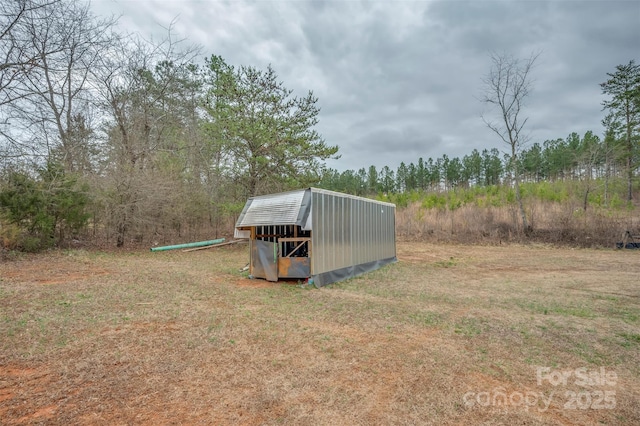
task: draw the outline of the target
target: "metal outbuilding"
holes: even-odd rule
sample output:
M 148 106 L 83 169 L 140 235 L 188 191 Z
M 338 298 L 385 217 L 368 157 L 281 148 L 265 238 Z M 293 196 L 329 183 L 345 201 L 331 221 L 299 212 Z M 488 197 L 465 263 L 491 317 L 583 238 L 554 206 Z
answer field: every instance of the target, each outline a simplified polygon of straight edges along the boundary
M 395 204 L 388 203 L 316 188 L 308 188 L 300 190 L 249 198 L 235 225 L 235 237 L 250 239 L 250 273 L 252 277 L 276 281 L 280 278 L 293 279 L 307 279 L 319 287 L 367 272 L 396 261 L 395 218 Z

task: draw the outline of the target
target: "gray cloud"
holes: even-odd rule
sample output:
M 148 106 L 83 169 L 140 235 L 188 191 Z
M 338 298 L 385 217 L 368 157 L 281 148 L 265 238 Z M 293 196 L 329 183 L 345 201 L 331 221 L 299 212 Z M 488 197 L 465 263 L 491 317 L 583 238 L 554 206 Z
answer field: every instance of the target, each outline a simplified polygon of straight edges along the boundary
M 462 156 L 474 149 L 504 148 L 499 140 L 482 124 L 481 81 L 490 68 L 489 52 L 507 52 L 519 57 L 527 57 L 533 52 L 542 52 L 533 73 L 534 85 L 526 110 L 532 143 L 565 136 L 574 131 L 582 134 L 588 130 L 601 134 L 601 96 L 599 84 L 618 65 L 640 57 L 640 2 L 611 0 L 501 1 L 301 1 L 103 1 L 92 3 L 97 14 L 122 13 L 121 25 L 125 30 L 160 36 L 173 19 L 179 35 L 203 46 L 204 55 L 218 54 L 233 65 L 250 65 L 263 68 L 271 64 L 287 87 L 301 97 L 311 89 L 318 98 L 321 108 L 318 129 L 328 144 L 339 145 L 342 158 L 327 164 L 340 170 L 387 165 L 395 169 L 402 162 L 416 162 L 419 157 Z

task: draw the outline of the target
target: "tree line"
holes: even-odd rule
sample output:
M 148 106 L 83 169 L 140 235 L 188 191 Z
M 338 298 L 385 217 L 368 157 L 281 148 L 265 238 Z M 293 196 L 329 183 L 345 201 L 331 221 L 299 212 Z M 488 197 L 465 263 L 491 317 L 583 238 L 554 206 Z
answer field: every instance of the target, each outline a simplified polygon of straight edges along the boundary
M 328 189 L 348 192 L 359 195 L 387 193 L 403 193 L 409 191 L 448 191 L 453 189 L 506 184 L 515 188 L 525 231 L 529 227 L 519 191 L 520 183 L 567 180 L 584 181 L 585 199 L 597 183 L 602 185 L 605 205 L 610 197 L 610 184 L 613 179 L 625 180 L 627 190 L 621 198 L 631 201 L 640 157 L 640 68 L 633 59 L 627 65 L 618 65 L 614 73 L 607 73 L 608 79 L 599 85 L 607 98 L 602 104 L 605 115 L 602 122 L 606 131 L 602 138 L 590 131 L 581 136 L 574 132 L 567 137 L 527 145 L 523 130 L 528 119 L 522 109 L 531 88 L 530 72 L 538 55 L 534 55 L 523 61 L 508 55 L 491 54 L 492 67 L 485 79 L 485 96 L 481 101 L 496 108 L 498 118 L 494 120 L 483 115 L 484 122 L 509 147 L 505 153 L 495 148 L 480 152 L 476 149 L 461 158 L 444 155 L 436 160 L 419 158 L 416 163 L 401 163 L 395 171 L 386 166 L 379 170 L 373 165 L 366 169 L 339 171 L 330 168 L 324 175 L 320 185 Z
M 170 28 L 161 40 L 148 40 L 118 31 L 117 19 L 94 16 L 86 2 L 78 0 L 17 0 L 0 3 L 0 246 L 32 251 L 76 240 L 91 240 L 121 247 L 132 242 L 155 243 L 204 237 L 229 232 L 247 197 L 313 185 L 356 194 L 440 190 L 464 186 L 510 184 L 512 180 L 595 179 L 605 176 L 634 179 L 638 162 L 640 70 L 634 62 L 616 68 L 601 88 L 609 97 L 605 105 L 607 134 L 601 139 L 590 132 L 527 147 L 515 146 L 518 156 L 502 154 L 498 149 L 475 150 L 461 158 L 419 159 L 401 167 L 339 172 L 325 167 L 325 160 L 338 157 L 338 147 L 328 144 L 316 130 L 320 109 L 312 91 L 298 97 L 280 81 L 273 67 L 233 66 L 215 54 L 205 57 L 200 48 L 176 39 Z
M 305 96 L 295 96 L 278 78 L 275 69 L 228 65 L 221 56 L 211 55 L 202 64 L 200 48 L 175 39 L 169 27 L 165 39 L 156 41 L 118 32 L 115 18 L 100 18 L 92 14 L 87 3 L 76 0 L 17 0 L 0 4 L 0 242 L 7 246 L 34 250 L 82 235 L 122 246 L 131 241 L 163 241 L 174 237 L 191 238 L 203 233 L 228 232 L 229 224 L 248 196 L 310 185 L 319 181 L 323 160 L 336 156 L 338 146 L 329 146 L 314 129 L 318 119 L 317 99 L 310 90 Z
M 324 188 L 352 193 L 356 195 L 368 195 L 380 193 L 394 193 L 412 191 L 446 191 L 458 188 L 498 185 L 510 182 L 514 173 L 510 155 L 502 152 L 496 148 L 479 150 L 475 149 L 467 156 L 450 158 L 446 153 L 438 158 L 419 159 L 416 163 L 402 163 L 394 170 L 386 166 L 379 170 L 374 166 L 357 170 L 340 171 L 333 169 L 327 170 L 320 183 Z M 535 182 L 574 179 L 593 179 L 620 176 L 624 175 L 626 159 L 623 150 L 622 142 L 611 135 L 602 139 L 588 130 L 582 137 L 574 132 L 564 139 L 560 138 L 532 144 L 529 148 L 520 150 L 518 160 L 522 182 Z

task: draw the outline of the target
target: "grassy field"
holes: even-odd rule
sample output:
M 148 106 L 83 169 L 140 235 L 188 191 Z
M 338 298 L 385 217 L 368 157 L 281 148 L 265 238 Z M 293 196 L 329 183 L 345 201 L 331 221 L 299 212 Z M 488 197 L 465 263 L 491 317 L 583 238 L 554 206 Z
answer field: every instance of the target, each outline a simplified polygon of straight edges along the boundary
M 272 283 L 247 279 L 239 270 L 249 259 L 246 245 L 191 252 L 128 252 L 116 253 L 71 251 L 21 257 L 0 264 L 0 424 L 24 424 L 381 424 L 640 425 L 640 259 L 635 251 L 557 249 L 544 246 L 477 246 L 437 245 L 398 243 L 398 263 L 357 278 L 317 290 L 298 283 Z

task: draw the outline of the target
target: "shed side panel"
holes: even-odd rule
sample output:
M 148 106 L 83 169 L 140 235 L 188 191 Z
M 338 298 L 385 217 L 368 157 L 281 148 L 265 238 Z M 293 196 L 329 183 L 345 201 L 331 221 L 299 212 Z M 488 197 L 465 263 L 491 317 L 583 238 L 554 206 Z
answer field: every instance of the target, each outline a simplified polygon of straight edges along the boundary
M 377 265 L 379 261 L 396 258 L 395 237 L 395 209 L 393 205 L 355 197 L 319 191 L 312 193 L 312 218 L 313 224 L 312 239 L 312 275 L 325 274 L 334 271 L 342 271 L 341 274 L 359 270 L 352 267 L 360 265 Z

